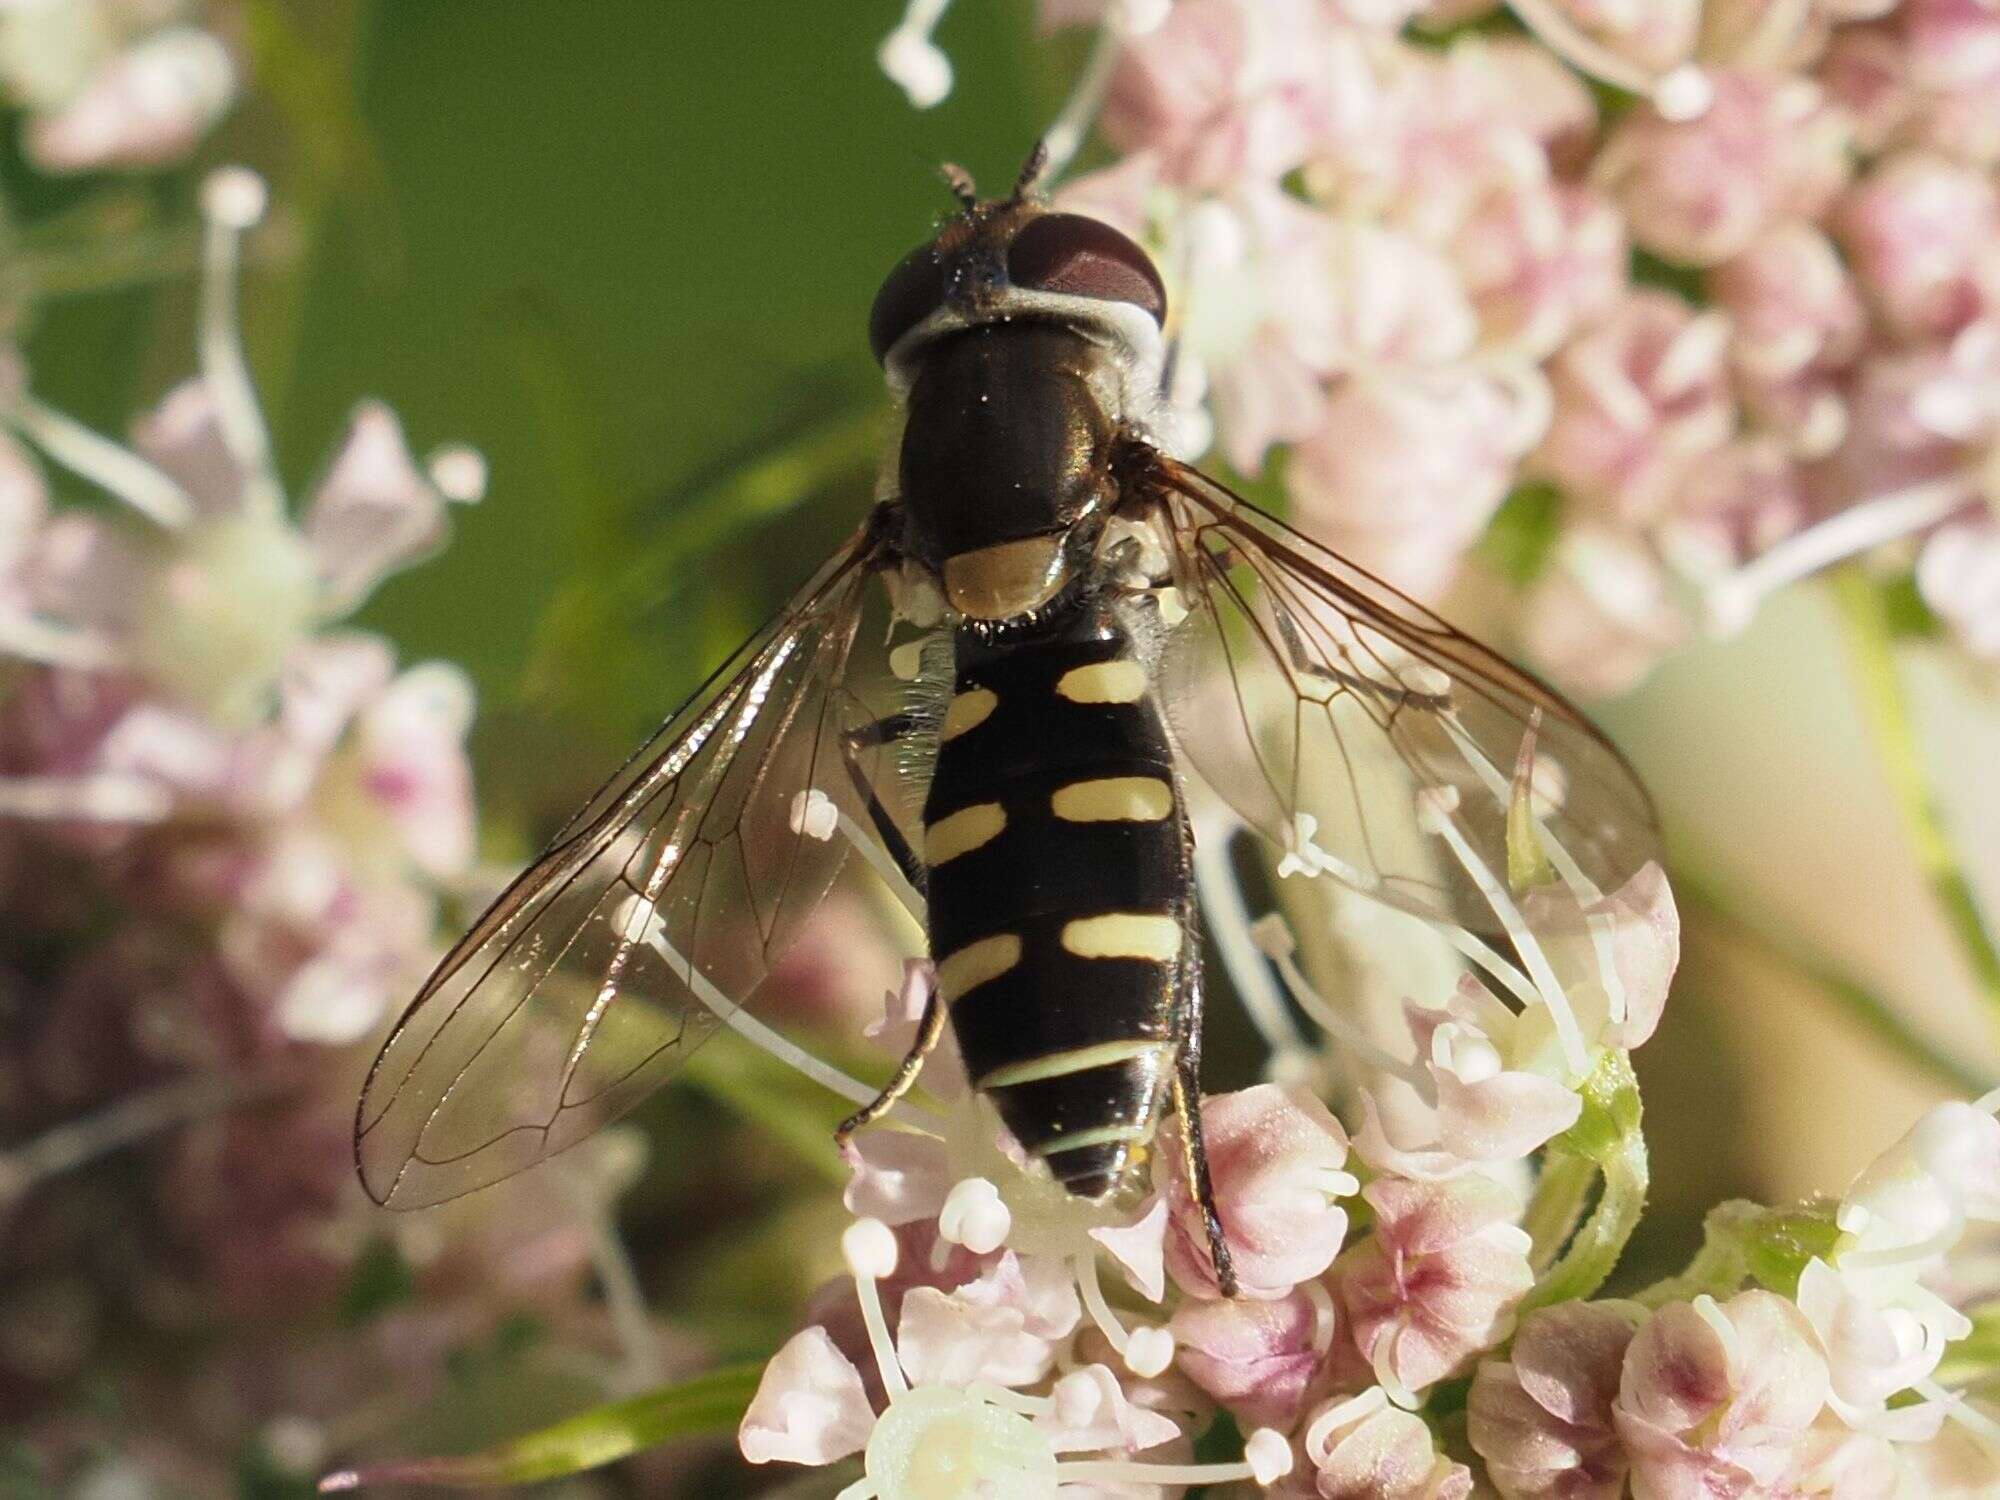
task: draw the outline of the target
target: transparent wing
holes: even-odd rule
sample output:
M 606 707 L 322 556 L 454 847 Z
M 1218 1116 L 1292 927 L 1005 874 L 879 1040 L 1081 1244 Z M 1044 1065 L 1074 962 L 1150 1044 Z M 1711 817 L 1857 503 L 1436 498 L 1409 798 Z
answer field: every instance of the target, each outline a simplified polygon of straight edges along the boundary
M 1177 573 L 1190 616 L 1168 635 L 1162 685 L 1181 750 L 1198 775 L 1245 820 L 1293 857 L 1284 868 L 1322 872 L 1403 909 L 1487 934 L 1500 924 L 1468 856 L 1503 886 L 1528 837 L 1537 853 L 1609 892 L 1659 853 L 1657 821 L 1646 790 L 1616 748 L 1559 694 L 1388 585 L 1194 470 L 1150 451 L 1136 460 L 1137 485 L 1165 509 L 1178 544 Z M 1447 810 L 1450 837 L 1435 816 Z
M 835 879 L 847 841 L 815 837 L 801 799 L 815 788 L 851 814 L 854 793 L 841 758 L 843 717 L 853 717 L 845 676 L 871 569 L 858 535 L 783 612 L 743 646 L 588 803 L 443 960 L 399 1020 L 371 1069 L 356 1110 L 355 1155 L 362 1182 L 376 1202 L 398 1209 L 433 1204 L 493 1183 L 573 1145 L 624 1113 L 660 1083 L 755 989 Z

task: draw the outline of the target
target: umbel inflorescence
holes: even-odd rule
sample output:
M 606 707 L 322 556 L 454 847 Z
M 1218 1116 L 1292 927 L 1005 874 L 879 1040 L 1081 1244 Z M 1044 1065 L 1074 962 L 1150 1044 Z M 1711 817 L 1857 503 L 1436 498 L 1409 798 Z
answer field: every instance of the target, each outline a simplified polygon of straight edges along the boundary
M 1283 1027 L 1270 1027 L 1274 1082 L 1204 1100 L 1202 1117 L 1240 1295 L 1222 1297 L 1169 1125 L 1136 1200 L 1111 1209 L 1074 1201 L 1030 1165 L 945 1059 L 932 1062 L 931 1097 L 854 1140 L 847 1273 L 814 1300 L 808 1323 L 770 1362 L 738 1437 L 752 1462 L 862 1463 L 848 1500 L 944 1500 L 981 1495 L 1166 1494 L 1224 1481 L 1331 1500 L 1433 1500 L 1494 1491 L 1509 1500 L 1569 1497 L 1974 1495 L 2000 1482 L 2000 1427 L 1960 1389 L 1982 1366 L 1950 1357 L 1974 1326 L 1953 1298 L 1973 1264 L 1959 1257 L 1966 1235 L 2000 1214 L 2000 1129 L 1989 1100 L 1934 1109 L 1841 1199 L 1779 1213 L 1731 1203 L 1711 1216 L 1708 1246 L 1683 1275 L 1617 1299 L 1597 1298 L 1642 1207 L 1647 1169 L 1630 1056 L 1659 1022 L 1680 943 L 1672 891 L 1655 865 L 1608 894 L 1584 884 L 1558 846 L 1535 878 L 1484 868 L 1457 829 L 1456 793 L 1419 791 L 1419 824 L 1488 896 L 1513 951 L 1378 911 L 1371 941 L 1448 978 L 1436 992 L 1405 996 L 1395 1027 L 1365 1026 L 1309 979 L 1293 936 L 1299 921 L 1352 924 L 1358 898 L 1334 891 L 1306 828 L 1281 885 L 1290 911 L 1215 937 L 1259 948 L 1290 992 Z M 908 1038 L 928 992 L 929 966 L 913 961 L 879 1032 L 892 1048 Z M 1339 1114 L 1311 1086 L 1338 1080 Z

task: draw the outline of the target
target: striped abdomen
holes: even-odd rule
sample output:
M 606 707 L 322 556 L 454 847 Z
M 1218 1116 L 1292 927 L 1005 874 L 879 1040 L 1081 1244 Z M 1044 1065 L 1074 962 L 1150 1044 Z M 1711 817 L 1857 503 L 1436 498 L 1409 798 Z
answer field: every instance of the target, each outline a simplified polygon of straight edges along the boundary
M 1065 629 L 1023 641 L 992 643 L 963 630 L 956 641 L 956 677 L 925 814 L 930 933 L 941 991 L 972 1083 L 988 1094 L 1020 1143 L 1075 1193 L 1096 1198 L 1116 1185 L 1156 1125 L 1173 1066 L 1175 1005 L 1183 962 L 1191 878 L 1169 740 L 1132 641 L 1107 606 L 1082 610 Z

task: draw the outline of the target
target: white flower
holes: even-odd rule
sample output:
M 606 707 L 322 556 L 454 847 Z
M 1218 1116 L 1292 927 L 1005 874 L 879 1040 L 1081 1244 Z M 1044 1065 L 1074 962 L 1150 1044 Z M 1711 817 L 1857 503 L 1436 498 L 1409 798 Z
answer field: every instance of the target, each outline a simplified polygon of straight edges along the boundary
M 1022 1358 L 1034 1318 L 1020 1309 L 1018 1287 L 987 1302 L 969 1286 L 951 1294 L 920 1287 L 906 1293 L 897 1336 L 891 1339 L 877 1284 L 896 1270 L 897 1246 L 893 1233 L 879 1221 L 860 1219 L 841 1240 L 887 1404 L 878 1414 L 870 1405 L 861 1374 L 822 1329 L 806 1329 L 771 1360 L 739 1430 L 739 1447 L 752 1462 L 789 1461 L 821 1465 L 860 1452 L 865 1477 L 841 1492 L 842 1500 L 964 1500 L 982 1496 L 1053 1500 L 1069 1485 L 1270 1482 L 1289 1469 L 1290 1452 L 1281 1435 L 1253 1433 L 1244 1462 L 1168 1466 L 1129 1457 L 1182 1438 L 1176 1421 L 1131 1402 L 1111 1368 L 1087 1363 L 1060 1376 L 1041 1394 L 1017 1389 L 1041 1381 L 1050 1366 L 1041 1358 Z M 1061 1317 L 1045 1327 L 1051 1338 L 1060 1337 Z M 1103 1456 L 1078 1460 L 1060 1456 L 1080 1452 Z

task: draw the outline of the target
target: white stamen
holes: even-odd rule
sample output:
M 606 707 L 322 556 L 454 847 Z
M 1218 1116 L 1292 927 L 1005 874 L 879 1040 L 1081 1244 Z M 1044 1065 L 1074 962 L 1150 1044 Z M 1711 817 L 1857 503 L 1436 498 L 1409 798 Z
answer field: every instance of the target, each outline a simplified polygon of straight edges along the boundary
M 1272 961 L 1296 1002 L 1318 1025 L 1348 1049 L 1365 1066 L 1405 1082 L 1427 1102 L 1435 1103 L 1435 1090 L 1429 1074 L 1416 1064 L 1402 1061 L 1384 1049 L 1357 1023 L 1316 990 L 1300 969 L 1294 956 L 1291 935 L 1280 917 L 1273 913 L 1260 920 L 1253 929 L 1261 948 Z
M 427 470 L 432 483 L 441 495 L 455 503 L 468 504 L 478 502 L 485 494 L 489 477 L 487 461 L 480 450 L 466 444 L 451 444 L 437 449 L 429 458 Z
M 1863 501 L 1774 545 L 1739 569 L 1710 586 L 1703 601 L 1708 629 L 1717 636 L 1737 633 L 1749 623 L 1764 600 L 1782 588 L 1832 564 L 1933 525 L 1972 501 L 1974 494 L 1970 476 L 1955 474 Z
M 1441 810 L 1456 803 L 1456 788 L 1442 787 L 1421 790 L 1417 795 L 1419 824 L 1443 838 L 1508 934 L 1534 982 L 1540 1000 L 1548 1007 L 1573 1080 L 1582 1078 L 1589 1070 L 1588 1048 L 1569 1000 L 1544 952 L 1509 894 L 1471 847 L 1453 820 Z
M 794 794 L 789 815 L 789 825 L 792 832 L 822 842 L 829 842 L 840 827 L 839 809 L 825 793 L 816 787 Z
M 209 218 L 204 240 L 197 345 L 198 362 L 226 450 L 245 478 L 244 501 L 251 510 L 273 515 L 283 509 L 283 497 L 273 461 L 271 442 L 242 346 L 238 303 L 241 233 L 263 214 L 263 181 L 246 168 L 232 167 L 213 172 L 204 186 L 204 209 Z
M 938 1215 L 938 1231 L 942 1240 L 960 1244 L 976 1254 L 986 1254 L 998 1249 L 1004 1242 L 1012 1226 L 1012 1217 L 996 1186 L 984 1177 L 966 1178 L 953 1186 Z
M 1142 1378 L 1153 1378 L 1165 1372 L 1172 1362 L 1175 1350 L 1175 1340 L 1169 1329 L 1161 1326 L 1140 1326 L 1130 1332 L 1123 1354 L 1125 1364 L 1132 1373 Z
M 835 1094 L 860 1104 L 870 1104 L 880 1091 L 849 1076 L 752 1017 L 718 990 L 705 974 L 693 967 L 667 938 L 664 924 L 655 911 L 648 914 L 644 940 L 658 951 L 696 998 L 730 1029 Z M 906 1122 L 935 1132 L 943 1127 L 929 1112 L 908 1104 L 907 1100 L 898 1103 Z
M 926 926 L 927 903 L 922 894 L 915 890 L 901 869 L 882 847 L 879 840 L 859 827 L 848 813 L 841 811 L 838 816 L 840 831 L 894 895 L 920 929 Z
M 1294 1456 L 1289 1442 L 1282 1433 L 1267 1427 L 1254 1430 L 1246 1441 L 1244 1457 L 1251 1470 L 1251 1476 L 1257 1484 L 1266 1487 L 1292 1471 Z
M 908 1382 L 891 1339 L 876 1282 L 894 1273 L 897 1260 L 897 1245 L 892 1231 L 878 1219 L 858 1219 L 841 1236 L 842 1255 L 855 1282 L 857 1297 L 882 1382 L 892 1401 L 909 1392 Z
M 93 632 L 28 616 L 0 617 L 0 655 L 40 664 L 104 671 L 119 664 L 120 656 L 109 640 Z
M 1331 1348 L 1337 1325 L 1337 1315 L 1331 1294 L 1324 1284 L 1315 1278 L 1300 1284 L 1300 1288 L 1312 1305 L 1314 1314 L 1314 1329 L 1312 1337 L 1312 1346 L 1316 1354 L 1324 1354 Z
M 1198 827 L 1194 843 L 1194 870 L 1198 897 L 1223 966 L 1251 1021 L 1277 1059 L 1307 1052 L 1307 1042 L 1287 1010 L 1281 993 L 1266 965 L 1256 960 L 1261 948 L 1229 851 L 1231 829 L 1219 824 L 1214 827 Z
M 903 89 L 912 107 L 925 110 L 936 105 L 949 95 L 953 81 L 952 64 L 931 36 L 949 6 L 950 0 L 910 0 L 901 23 L 882 41 L 877 54 L 878 65 L 889 79 Z
M 19 431 L 50 458 L 163 527 L 173 529 L 186 525 L 195 511 L 190 497 L 173 479 L 138 456 L 23 393 L 0 406 L 0 414 L 10 418 Z
M 1673 69 L 1659 79 L 1651 94 L 1653 105 L 1662 118 L 1672 122 L 1685 122 L 1694 120 L 1705 114 L 1714 101 L 1715 93 L 1713 82 L 1705 71 L 1695 64 L 1688 63 Z
M 1312 1419 L 1305 1432 L 1304 1451 L 1317 1468 L 1324 1465 L 1329 1453 L 1329 1438 L 1334 1431 L 1359 1421 L 1383 1409 L 1388 1403 L 1386 1394 L 1380 1387 L 1376 1387 L 1328 1406 Z
M 1682 75 L 1697 71 L 1688 63 L 1657 77 L 1593 38 L 1579 26 L 1552 0 L 1509 0 L 1517 18 L 1557 56 L 1589 76 L 1632 93 L 1651 98 L 1664 119 L 1683 120 L 1697 116 L 1707 108 L 1708 99 L 1697 99 Z M 1692 115 L 1680 111 L 1693 107 Z
M 156 823 L 168 817 L 173 809 L 173 796 L 158 783 L 111 771 L 72 776 L 38 776 L 0 777 L 0 817 L 120 823 Z
M 245 230 L 260 222 L 268 208 L 268 187 L 261 175 L 246 167 L 235 165 L 214 170 L 202 184 L 200 196 L 203 213 L 210 221 L 238 231 Z

